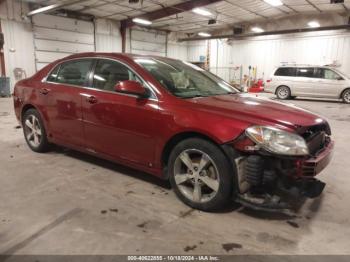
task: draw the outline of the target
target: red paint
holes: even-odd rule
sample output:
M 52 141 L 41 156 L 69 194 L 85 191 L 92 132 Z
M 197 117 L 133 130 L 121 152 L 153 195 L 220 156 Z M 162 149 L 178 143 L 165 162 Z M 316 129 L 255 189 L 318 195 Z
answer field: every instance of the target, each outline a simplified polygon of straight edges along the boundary
M 139 82 L 130 80 L 125 80 L 127 81 L 122 81 L 118 83 L 115 87 L 115 90 L 118 92 L 129 94 L 133 94 L 139 96 L 143 96 L 146 94 L 146 90 Z
M 23 108 L 27 106 L 33 106 L 41 113 L 50 142 L 67 146 L 143 170 L 158 176 L 162 176 L 162 153 L 168 141 L 176 135 L 188 132 L 202 134 L 218 144 L 229 143 L 243 133 L 246 128 L 252 125 L 267 125 L 294 132 L 302 128 L 322 123 L 324 120 L 318 116 L 306 111 L 274 101 L 257 98 L 243 94 L 225 95 L 202 98 L 184 99 L 177 98 L 164 89 L 149 73 L 133 61 L 134 55 L 105 53 L 89 53 L 76 55 L 54 62 L 43 69 L 30 78 L 17 83 L 14 94 L 16 116 L 20 120 Z M 88 88 L 49 83 L 42 81 L 56 64 L 66 60 L 86 57 L 99 57 L 116 59 L 126 64 L 152 86 L 157 99 L 146 99 L 134 96 Z

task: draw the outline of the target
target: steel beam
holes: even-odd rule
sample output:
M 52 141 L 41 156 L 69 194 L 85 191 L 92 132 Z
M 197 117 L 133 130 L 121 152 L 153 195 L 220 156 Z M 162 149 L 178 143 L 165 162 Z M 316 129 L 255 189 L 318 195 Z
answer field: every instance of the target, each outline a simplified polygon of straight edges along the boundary
M 151 21 L 159 19 L 180 13 L 191 10 L 194 8 L 201 7 L 218 2 L 223 1 L 221 0 L 192 0 L 186 2 L 180 3 L 172 6 L 168 6 L 161 9 L 137 16 L 139 18 L 145 19 Z M 136 24 L 131 20 L 134 18 L 127 18 L 129 19 L 122 20 L 121 23 L 121 27 L 127 28 L 130 27 L 134 26 Z
M 67 6 L 79 3 L 89 1 L 87 0 L 69 0 L 56 4 L 51 4 L 53 5 L 46 6 L 36 9 L 32 11 L 27 14 L 28 17 L 39 14 L 51 12 L 55 10 L 60 9 Z
M 345 24 L 347 25 L 328 26 L 324 27 L 312 28 L 307 28 L 295 29 L 283 30 L 271 31 L 259 33 L 252 33 L 237 35 L 228 34 L 226 35 L 220 35 L 208 37 L 199 37 L 185 38 L 179 39 L 180 42 L 189 41 L 207 40 L 214 39 L 222 39 L 227 38 L 236 40 L 240 40 L 245 39 L 249 37 L 264 36 L 269 35 L 273 35 L 288 34 L 306 32 L 322 31 L 331 30 L 340 30 L 345 29 L 350 30 L 350 24 Z
M 322 10 L 319 8 L 309 0 L 305 0 L 305 1 L 319 12 L 322 13 Z
M 6 72 L 5 63 L 4 51 L 3 48 L 0 48 L 0 60 L 1 74 L 2 76 L 6 76 Z M 0 33 L 2 33 L 1 18 L 0 20 Z

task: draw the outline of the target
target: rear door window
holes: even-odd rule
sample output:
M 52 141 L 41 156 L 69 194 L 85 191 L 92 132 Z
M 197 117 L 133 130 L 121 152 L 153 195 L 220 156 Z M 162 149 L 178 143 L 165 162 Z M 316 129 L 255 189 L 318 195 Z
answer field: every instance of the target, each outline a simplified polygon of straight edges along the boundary
M 296 75 L 296 68 L 290 67 L 281 67 L 277 69 L 275 73 L 275 76 L 290 76 L 292 77 Z
M 303 68 L 298 68 L 297 71 L 297 76 L 300 77 L 306 77 L 313 78 L 314 76 L 314 68 L 312 67 L 307 67 Z
M 53 69 L 55 70 L 52 70 L 50 74 L 47 78 L 47 81 L 50 82 L 55 82 L 57 78 L 58 72 L 60 68 L 60 65 L 57 66 Z
M 71 61 L 64 63 L 61 65 L 58 73 L 54 82 L 65 84 L 80 86 L 84 86 L 87 85 L 88 75 L 91 69 L 92 64 L 92 60 L 90 59 L 84 59 L 80 60 L 77 60 Z

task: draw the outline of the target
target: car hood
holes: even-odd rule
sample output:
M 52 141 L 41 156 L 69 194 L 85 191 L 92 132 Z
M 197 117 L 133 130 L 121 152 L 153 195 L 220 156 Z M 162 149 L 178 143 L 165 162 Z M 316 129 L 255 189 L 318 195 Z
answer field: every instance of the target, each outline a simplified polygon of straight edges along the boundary
M 313 126 L 327 122 L 319 116 L 308 111 L 297 107 L 291 104 L 287 104 L 275 101 L 265 98 L 259 98 L 252 95 L 239 93 L 241 94 L 223 95 L 190 99 L 188 101 L 193 104 L 196 104 L 198 110 L 206 111 L 207 113 L 218 114 L 222 116 L 231 118 L 245 122 L 249 125 L 255 124 L 258 125 L 268 125 L 287 128 L 295 130 L 304 127 Z

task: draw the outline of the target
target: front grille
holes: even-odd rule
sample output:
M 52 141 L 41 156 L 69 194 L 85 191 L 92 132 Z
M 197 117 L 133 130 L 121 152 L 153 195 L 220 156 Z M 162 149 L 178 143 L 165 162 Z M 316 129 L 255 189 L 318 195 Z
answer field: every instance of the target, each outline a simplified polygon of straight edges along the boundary
M 331 133 L 328 123 L 324 123 L 322 124 L 321 124 L 309 127 L 306 131 L 301 134 L 303 138 L 304 138 L 307 144 L 309 151 L 312 156 L 315 156 L 326 147 L 327 143 L 329 139 L 328 137 Z
M 314 161 L 319 154 L 329 145 L 331 132 L 328 124 L 326 122 L 325 124 L 317 125 L 311 127 L 306 130 L 302 135 L 306 142 L 308 147 L 311 158 L 303 163 L 302 167 L 302 175 L 305 176 L 311 177 L 316 175 L 318 171 L 317 162 Z
M 308 163 L 309 162 L 305 162 L 302 167 L 302 175 L 305 176 L 314 176 L 316 172 L 316 164 L 312 162 Z
M 307 130 L 302 131 L 301 135 L 306 141 L 311 138 L 314 134 L 321 132 L 323 132 L 328 135 L 331 135 L 331 131 L 329 126 L 328 123 L 322 123 L 322 124 L 311 126 L 306 129 Z
M 310 154 L 314 156 L 326 146 L 326 133 L 323 131 L 315 133 L 306 140 L 307 144 Z

